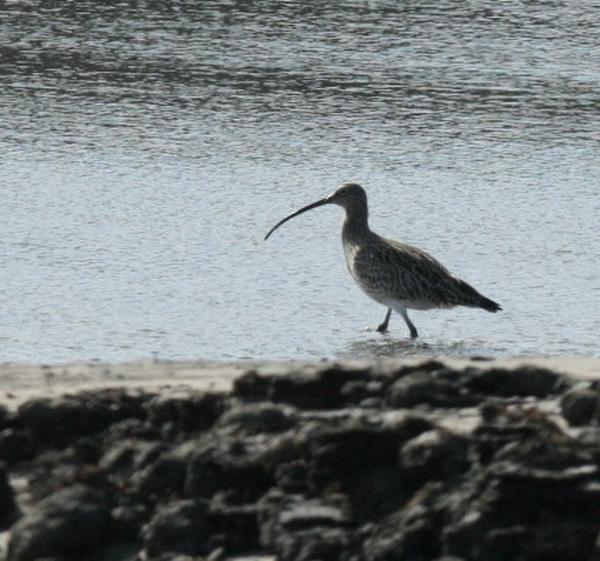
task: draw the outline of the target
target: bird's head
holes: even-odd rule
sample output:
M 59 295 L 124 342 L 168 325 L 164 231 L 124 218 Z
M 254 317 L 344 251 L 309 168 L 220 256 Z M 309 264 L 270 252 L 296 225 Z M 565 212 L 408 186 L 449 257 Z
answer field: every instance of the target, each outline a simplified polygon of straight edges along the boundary
M 276 224 L 267 234 L 264 239 L 266 240 L 277 228 L 290 219 L 309 210 L 328 204 L 335 204 L 344 208 L 348 214 L 359 212 L 366 212 L 367 208 L 367 198 L 366 193 L 362 187 L 356 183 L 348 182 L 343 184 L 332 194 L 320 200 L 310 204 L 300 209 L 289 215 Z
M 333 193 L 324 200 L 331 204 L 336 204 L 343 207 L 346 211 L 350 211 L 356 209 L 366 208 L 367 202 L 366 192 L 359 184 L 351 182 L 346 182 Z

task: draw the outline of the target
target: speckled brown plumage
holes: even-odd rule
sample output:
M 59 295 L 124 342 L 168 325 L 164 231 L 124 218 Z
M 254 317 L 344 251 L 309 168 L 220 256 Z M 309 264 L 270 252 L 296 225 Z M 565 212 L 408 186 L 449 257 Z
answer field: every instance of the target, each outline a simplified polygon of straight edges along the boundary
M 383 238 L 374 234 L 368 241 L 356 244 L 345 242 L 348 266 L 352 276 L 365 292 L 377 301 L 391 297 L 412 303 L 409 307 L 421 309 L 439 308 L 457 306 L 468 306 L 481 307 L 495 312 L 499 306 L 483 296 L 467 283 L 453 275 L 429 254 L 415 247 L 396 241 Z

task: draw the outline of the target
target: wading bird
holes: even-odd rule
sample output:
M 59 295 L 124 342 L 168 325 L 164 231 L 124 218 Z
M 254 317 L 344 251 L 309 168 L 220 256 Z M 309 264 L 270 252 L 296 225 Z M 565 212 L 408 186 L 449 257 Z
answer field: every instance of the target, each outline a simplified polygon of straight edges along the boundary
M 411 338 L 417 338 L 418 331 L 407 315 L 407 309 L 425 310 L 461 306 L 481 308 L 490 312 L 501 310 L 500 305 L 484 296 L 471 286 L 451 273 L 440 263 L 425 251 L 413 246 L 381 237 L 369 229 L 367 195 L 363 188 L 355 183 L 345 183 L 331 195 L 304 207 L 289 215 L 276 224 L 265 236 L 265 241 L 281 225 L 292 218 L 309 210 L 328 204 L 335 204 L 344 208 L 346 214 L 342 229 L 342 242 L 348 269 L 354 280 L 367 295 L 388 308 L 383 322 L 378 326 L 377 331 L 386 333 L 392 310 L 401 315 L 409 329 Z

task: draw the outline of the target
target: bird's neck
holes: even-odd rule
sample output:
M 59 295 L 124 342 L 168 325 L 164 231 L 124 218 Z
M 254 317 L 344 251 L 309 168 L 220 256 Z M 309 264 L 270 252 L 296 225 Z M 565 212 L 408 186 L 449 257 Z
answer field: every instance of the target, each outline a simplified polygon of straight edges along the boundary
M 345 241 L 357 243 L 362 240 L 368 238 L 371 233 L 368 223 L 368 212 L 347 212 L 342 227 L 342 237 Z

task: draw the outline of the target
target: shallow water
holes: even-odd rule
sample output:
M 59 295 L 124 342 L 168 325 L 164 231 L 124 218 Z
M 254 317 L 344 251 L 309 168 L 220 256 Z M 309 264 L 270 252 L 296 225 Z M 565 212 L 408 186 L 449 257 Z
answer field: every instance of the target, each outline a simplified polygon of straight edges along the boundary
M 0 183 L 2 187 L 0 361 L 50 362 L 97 358 L 110 361 L 149 357 L 223 359 L 393 356 L 416 353 L 462 355 L 571 354 L 600 356 L 600 248 L 598 231 L 600 158 L 600 28 L 591 3 L 442 3 L 342 2 L 328 7 L 319 2 L 216 2 L 148 4 L 137 2 L 59 4 L 17 1 L 6 3 L 0 21 Z M 505 308 L 499 315 L 471 309 L 411 313 L 422 337 L 412 343 L 400 318 L 393 316 L 387 337 L 364 328 L 380 324 L 386 310 L 363 295 L 346 273 L 339 237 L 340 209 L 326 206 L 288 222 L 265 243 L 261 239 L 271 226 L 288 213 L 327 194 L 349 178 L 361 182 L 369 192 L 372 228 L 381 234 L 419 245 Z

